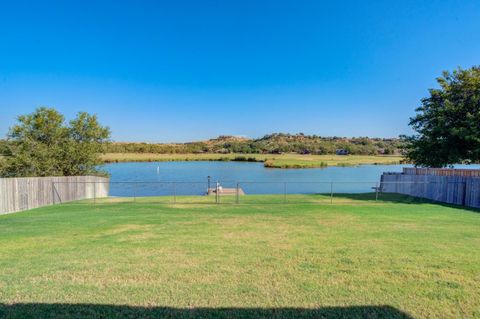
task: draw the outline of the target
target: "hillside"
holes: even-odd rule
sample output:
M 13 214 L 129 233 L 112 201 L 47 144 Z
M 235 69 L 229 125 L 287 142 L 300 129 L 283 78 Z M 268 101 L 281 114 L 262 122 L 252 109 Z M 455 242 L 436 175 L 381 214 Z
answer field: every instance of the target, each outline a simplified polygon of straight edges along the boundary
M 223 136 L 205 141 L 182 143 L 135 143 L 115 142 L 106 146 L 106 153 L 152 153 L 165 154 L 208 153 L 215 153 L 226 154 L 230 153 L 251 154 L 274 154 L 291 153 L 320 155 L 335 154 L 336 150 L 341 149 L 352 155 L 396 155 L 400 154 L 400 140 L 396 138 L 378 138 L 358 137 L 354 138 L 338 137 L 323 137 L 315 135 L 275 133 L 256 139 L 250 139 L 241 137 L 227 136 Z

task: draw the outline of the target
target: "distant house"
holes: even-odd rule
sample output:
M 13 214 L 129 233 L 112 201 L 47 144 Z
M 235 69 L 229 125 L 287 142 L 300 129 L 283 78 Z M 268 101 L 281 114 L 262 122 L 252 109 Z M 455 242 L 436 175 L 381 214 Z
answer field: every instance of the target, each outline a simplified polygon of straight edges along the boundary
M 349 153 L 347 150 L 343 149 L 338 149 L 335 151 L 336 155 L 348 155 Z

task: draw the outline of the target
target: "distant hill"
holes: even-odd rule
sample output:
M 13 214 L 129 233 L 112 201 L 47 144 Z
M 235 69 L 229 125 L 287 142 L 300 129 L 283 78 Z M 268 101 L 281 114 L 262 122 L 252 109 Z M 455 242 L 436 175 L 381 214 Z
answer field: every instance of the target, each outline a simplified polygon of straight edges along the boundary
M 157 153 L 164 154 L 187 153 L 219 153 L 223 154 L 234 153 L 257 154 L 279 154 L 283 153 L 316 154 L 320 155 L 327 154 L 335 154 L 337 150 L 343 150 L 352 155 L 375 155 L 382 154 L 387 155 L 400 154 L 401 141 L 397 138 L 379 138 L 357 137 L 353 138 L 339 137 L 323 137 L 315 135 L 276 133 L 272 133 L 256 139 L 251 139 L 242 137 L 228 136 L 220 136 L 216 138 L 204 141 L 181 143 L 139 143 L 115 142 L 107 145 L 106 152 L 111 153 Z

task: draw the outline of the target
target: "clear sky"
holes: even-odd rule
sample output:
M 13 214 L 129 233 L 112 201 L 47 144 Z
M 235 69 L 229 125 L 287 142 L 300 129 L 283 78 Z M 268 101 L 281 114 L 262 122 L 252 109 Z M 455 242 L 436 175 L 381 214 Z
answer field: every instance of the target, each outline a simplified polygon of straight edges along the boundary
M 409 117 L 443 70 L 480 64 L 480 0 L 439 1 L 260 1 L 256 0 L 180 1 L 13 1 L 0 0 L 0 136 L 4 136 L 17 115 L 32 112 L 38 105 L 54 106 L 70 119 L 79 111 L 96 112 L 103 124 L 111 127 L 113 140 L 161 142 L 199 140 L 224 134 L 258 137 L 271 132 L 299 132 L 329 136 L 367 136 L 390 137 L 411 132 L 407 125 Z

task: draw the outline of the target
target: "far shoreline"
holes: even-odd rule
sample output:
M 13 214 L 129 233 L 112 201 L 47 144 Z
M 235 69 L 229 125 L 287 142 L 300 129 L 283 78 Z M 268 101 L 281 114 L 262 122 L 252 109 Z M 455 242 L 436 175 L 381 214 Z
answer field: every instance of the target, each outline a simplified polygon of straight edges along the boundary
M 136 162 L 156 162 L 191 161 L 225 161 L 248 162 L 262 162 L 266 168 L 300 169 L 305 168 L 322 168 L 334 166 L 339 167 L 346 167 L 362 165 L 393 165 L 405 163 L 405 159 L 401 156 L 395 155 L 313 155 L 309 154 L 305 155 L 293 153 L 279 154 L 253 154 L 231 153 L 226 154 L 216 153 L 191 153 L 179 154 L 139 153 L 105 153 L 100 156 L 102 163 L 106 164 L 111 163 Z

